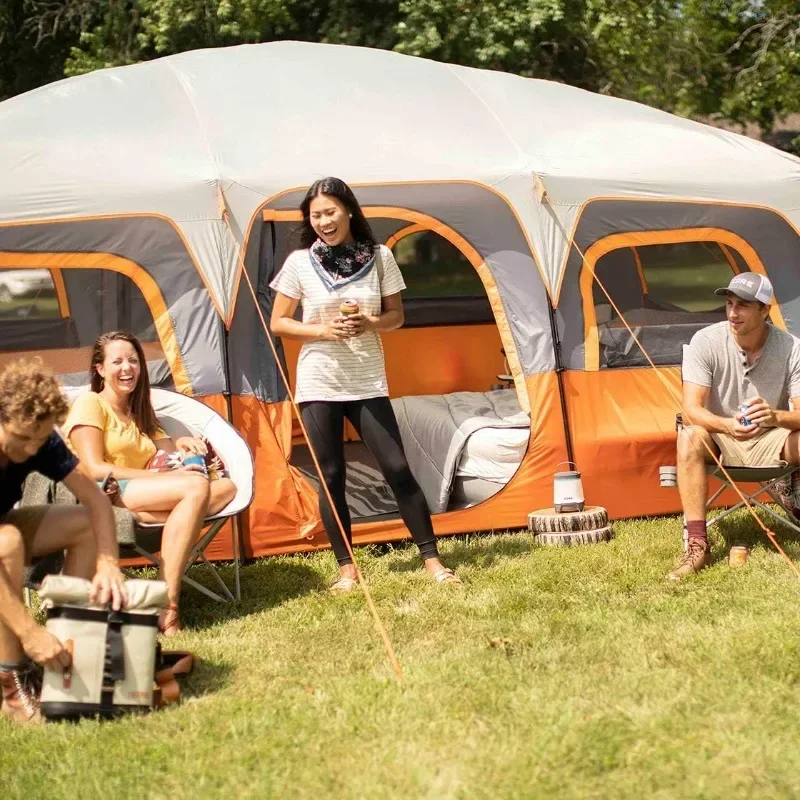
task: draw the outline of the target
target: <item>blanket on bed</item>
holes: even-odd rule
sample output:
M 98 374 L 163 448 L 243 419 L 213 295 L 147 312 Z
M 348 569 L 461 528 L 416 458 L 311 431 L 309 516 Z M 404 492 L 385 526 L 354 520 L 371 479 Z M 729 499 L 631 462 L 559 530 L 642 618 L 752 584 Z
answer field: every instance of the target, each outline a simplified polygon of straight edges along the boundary
M 403 397 L 392 400 L 404 447 L 412 472 L 423 490 L 431 513 L 439 513 L 446 510 L 456 471 L 462 451 L 469 437 L 475 432 L 483 428 L 530 428 L 530 417 L 521 410 L 515 391 L 511 389 L 486 392 L 459 392 L 441 395 Z

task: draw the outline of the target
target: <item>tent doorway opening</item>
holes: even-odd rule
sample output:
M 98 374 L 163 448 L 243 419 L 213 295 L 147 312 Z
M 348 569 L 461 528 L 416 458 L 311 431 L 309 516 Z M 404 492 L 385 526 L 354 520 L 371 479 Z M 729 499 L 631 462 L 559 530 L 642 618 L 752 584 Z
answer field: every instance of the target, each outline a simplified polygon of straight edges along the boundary
M 521 409 L 504 356 L 499 330 L 482 280 L 467 256 L 447 238 L 421 224 L 391 219 L 370 219 L 376 237 L 391 249 L 407 284 L 403 296 L 405 323 L 401 329 L 382 335 L 390 394 L 409 463 L 433 514 L 475 506 L 500 491 L 515 474 L 525 455 L 530 435 L 530 416 Z M 396 501 L 373 456 L 348 422 L 345 431 L 344 451 L 347 464 L 346 495 L 353 522 L 375 522 L 399 517 Z M 294 437 L 291 461 L 318 490 L 320 483 L 302 435 Z M 292 372 L 300 345 L 285 341 L 287 360 Z

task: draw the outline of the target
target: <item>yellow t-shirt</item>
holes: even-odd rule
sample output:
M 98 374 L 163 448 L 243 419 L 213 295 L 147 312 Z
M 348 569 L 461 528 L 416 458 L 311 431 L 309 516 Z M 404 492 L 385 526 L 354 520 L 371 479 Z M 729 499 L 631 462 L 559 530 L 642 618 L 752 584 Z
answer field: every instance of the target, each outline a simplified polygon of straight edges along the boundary
M 154 440 L 168 438 L 166 433 L 159 427 L 152 439 L 141 431 L 133 420 L 127 423 L 121 421 L 106 400 L 99 394 L 90 391 L 79 396 L 72 405 L 62 429 L 67 441 L 71 431 L 77 426 L 84 425 L 100 429 L 103 434 L 104 460 L 117 466 L 139 469 L 145 469 L 157 450 Z

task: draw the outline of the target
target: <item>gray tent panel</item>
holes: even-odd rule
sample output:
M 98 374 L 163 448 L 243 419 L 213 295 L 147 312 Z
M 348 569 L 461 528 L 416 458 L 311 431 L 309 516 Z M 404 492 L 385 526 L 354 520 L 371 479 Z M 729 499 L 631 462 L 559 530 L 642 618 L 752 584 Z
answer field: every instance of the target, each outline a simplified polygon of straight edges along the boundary
M 204 284 L 182 240 L 170 223 L 163 219 L 136 216 L 111 219 L 75 220 L 0 227 L 0 250 L 23 253 L 107 253 L 129 260 L 137 265 L 155 281 L 166 305 L 185 368 L 194 391 L 199 394 L 221 393 L 226 386 L 223 356 L 223 326 Z M 99 333 L 114 329 L 129 329 L 143 338 L 154 335 L 153 318 L 140 291 L 128 277 L 110 270 L 62 270 L 79 347 L 90 346 Z
M 680 230 L 694 228 L 716 228 L 736 234 L 753 248 L 771 280 L 788 330 L 796 335 L 800 334 L 800 284 L 797 279 L 800 262 L 800 236 L 781 215 L 768 209 L 740 206 L 683 202 L 602 201 L 590 202 L 581 217 L 573 239 L 583 254 L 596 242 L 610 235 L 627 232 Z M 565 357 L 565 366 L 571 369 L 583 369 L 585 362 L 584 330 L 585 324 L 580 287 L 583 259 L 574 245 L 570 250 L 557 307 L 558 332 Z M 747 269 L 746 262 L 731 248 L 732 255 L 739 269 Z M 700 326 L 707 323 L 698 315 L 695 322 Z M 684 338 L 691 333 L 690 326 L 686 326 Z

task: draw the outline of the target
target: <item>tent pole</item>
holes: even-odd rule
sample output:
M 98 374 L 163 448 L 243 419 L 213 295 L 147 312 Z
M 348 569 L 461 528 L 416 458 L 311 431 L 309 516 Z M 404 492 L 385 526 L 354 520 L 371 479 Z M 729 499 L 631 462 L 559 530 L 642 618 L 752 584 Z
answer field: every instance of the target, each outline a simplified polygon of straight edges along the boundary
M 241 600 L 241 585 L 240 576 L 242 545 L 240 514 L 236 514 L 231 521 L 234 568 L 234 597 L 237 602 Z M 229 423 L 234 424 L 232 401 L 232 388 L 229 359 L 229 333 L 228 326 L 222 323 L 223 335 L 223 350 L 222 355 L 225 383 L 223 395 L 225 399 Z M 234 297 L 233 302 L 237 302 Z
M 574 455 L 567 412 L 563 382 L 563 374 L 565 368 L 563 367 L 561 343 L 558 333 L 555 310 L 548 294 L 547 299 L 551 333 L 554 345 L 555 365 L 565 439 L 568 460 L 574 464 Z

